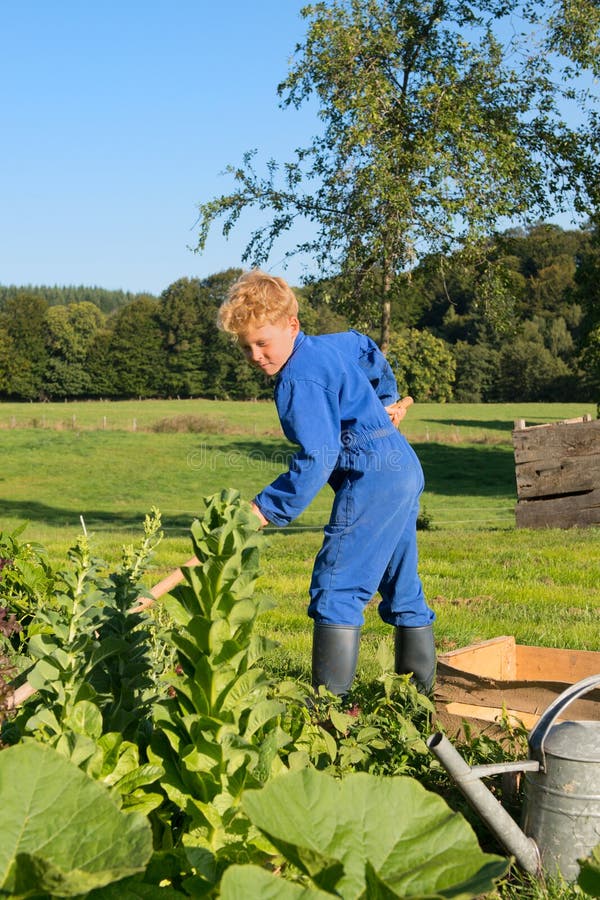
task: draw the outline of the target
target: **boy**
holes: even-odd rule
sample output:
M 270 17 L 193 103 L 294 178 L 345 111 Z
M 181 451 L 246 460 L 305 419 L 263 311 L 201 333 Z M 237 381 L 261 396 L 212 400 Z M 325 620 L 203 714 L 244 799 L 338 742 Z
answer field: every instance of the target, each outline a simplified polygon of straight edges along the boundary
M 308 337 L 300 329 L 297 298 L 284 280 L 253 269 L 239 277 L 219 311 L 218 326 L 235 336 L 249 363 L 275 378 L 274 398 L 284 434 L 299 447 L 288 468 L 254 498 L 253 508 L 262 524 L 287 525 L 302 513 L 327 481 L 334 491 L 333 509 L 312 573 L 308 614 L 313 619 L 312 686 L 325 685 L 333 694 L 346 695 L 355 675 L 364 607 L 378 590 L 380 594 L 379 615 L 395 628 L 395 669 L 398 674 L 411 673 L 420 691 L 431 692 L 435 676 L 434 613 L 426 604 L 417 570 L 416 522 L 423 479 L 420 463 L 405 438 L 395 428 L 404 411 L 388 409 L 399 397 L 390 365 L 372 340 L 356 331 Z

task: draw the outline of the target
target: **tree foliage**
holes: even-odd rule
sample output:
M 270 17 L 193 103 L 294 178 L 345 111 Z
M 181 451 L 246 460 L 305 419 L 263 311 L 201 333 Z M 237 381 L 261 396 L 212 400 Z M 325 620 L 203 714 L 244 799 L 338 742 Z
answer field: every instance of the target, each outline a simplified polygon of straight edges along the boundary
M 41 297 L 25 292 L 18 297 L 11 297 L 5 304 L 0 316 L 0 333 L 4 350 L 0 352 L 0 385 L 4 379 L 3 393 L 10 398 L 32 400 L 38 398 L 42 389 L 43 379 L 46 368 L 47 354 L 45 341 L 47 304 Z
M 29 285 L 25 287 L 13 285 L 0 285 L 0 311 L 7 301 L 22 294 L 24 289 L 30 295 L 42 298 L 49 306 L 79 303 L 92 303 L 107 315 L 141 297 L 148 297 L 152 295 L 142 293 L 142 294 L 119 290 L 110 290 L 98 287 L 91 287 L 82 285 L 56 286 L 35 286 Z
M 401 395 L 410 395 L 418 402 L 444 402 L 452 399 L 456 370 L 456 362 L 450 347 L 441 339 L 426 331 L 418 331 L 414 329 L 409 329 L 404 333 L 394 336 L 391 341 L 388 352 L 388 359 L 394 371 Z
M 229 167 L 234 189 L 202 204 L 198 249 L 203 249 L 212 224 L 221 218 L 226 235 L 249 206 L 269 213 L 270 220 L 250 234 L 245 257 L 258 265 L 267 259 L 275 241 L 303 218 L 312 222 L 315 236 L 291 249 L 312 252 L 318 272 L 343 278 L 345 296 L 353 306 L 359 296 L 372 327 L 381 313 L 380 342 L 385 350 L 389 339 L 391 291 L 394 279 L 411 268 L 423 252 L 447 253 L 461 246 L 482 248 L 481 237 L 494 231 L 503 216 L 530 222 L 572 205 L 578 213 L 590 213 L 598 196 L 598 105 L 577 79 L 583 73 L 596 70 L 600 16 L 593 0 L 547 0 L 534 5 L 525 0 L 486 1 L 438 0 L 425 4 L 417 0 L 332 0 L 307 6 L 302 11 L 308 29 L 279 91 L 284 106 L 299 107 L 309 100 L 316 102 L 323 129 L 287 163 L 268 161 L 265 175 L 255 169 L 255 151 L 247 152 L 240 167 Z M 576 110 L 578 125 L 570 125 L 567 113 Z
M 486 242 L 478 254 L 433 254 L 424 257 L 411 271 L 410 278 L 396 277 L 391 286 L 391 337 L 389 351 L 401 388 L 421 400 L 454 400 L 469 402 L 532 400 L 566 400 L 597 401 L 600 382 L 597 345 L 600 320 L 598 290 L 600 271 L 598 230 L 593 226 L 567 232 L 557 226 L 538 223 L 529 229 L 511 229 Z M 42 289 L 34 296 L 25 289 L 10 298 L 0 316 L 0 400 L 21 400 L 95 398 L 197 397 L 244 399 L 271 397 L 272 382 L 247 365 L 231 337 L 216 330 L 216 313 L 239 269 L 232 269 L 201 279 L 179 278 L 158 297 L 140 296 L 107 316 L 87 300 L 60 306 L 46 304 Z M 302 326 L 307 333 L 317 334 L 354 328 L 370 331 L 360 303 L 348 314 L 343 279 L 330 278 L 297 289 Z M 359 297 L 369 298 L 365 283 Z

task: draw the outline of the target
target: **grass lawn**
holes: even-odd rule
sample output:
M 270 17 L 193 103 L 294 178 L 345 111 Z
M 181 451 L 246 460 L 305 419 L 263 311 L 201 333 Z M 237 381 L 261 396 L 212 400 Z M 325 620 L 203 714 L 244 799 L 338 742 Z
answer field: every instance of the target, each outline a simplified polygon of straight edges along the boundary
M 188 525 L 203 508 L 202 498 L 224 488 L 236 488 L 248 499 L 282 470 L 292 449 L 280 432 L 273 404 L 174 400 L 114 403 L 0 404 L 0 530 L 9 532 L 27 520 L 25 538 L 45 544 L 53 562 L 62 561 L 84 523 L 98 555 L 110 562 L 119 560 L 121 547 L 140 536 L 142 519 L 154 504 L 162 511 L 165 536 L 147 580 L 150 585 L 191 555 Z M 426 593 L 438 616 L 436 639 L 441 650 L 502 634 L 514 634 L 520 642 L 600 650 L 598 560 L 600 556 L 600 529 L 527 531 L 514 529 L 515 483 L 511 430 L 517 417 L 535 425 L 596 412 L 591 404 L 416 404 L 402 426 L 421 460 L 427 481 L 421 507 L 432 527 L 419 533 L 421 572 Z M 260 588 L 278 601 L 262 628 L 280 641 L 284 665 L 308 672 L 311 630 L 305 612 L 310 573 L 331 500 L 329 488 L 325 489 L 290 529 L 268 529 Z M 368 675 L 376 646 L 390 631 L 378 618 L 375 599 L 367 610 L 360 662 Z
M 145 580 L 149 587 L 192 555 L 188 526 L 203 509 L 203 498 L 225 488 L 236 488 L 249 499 L 284 468 L 292 448 L 282 436 L 272 403 L 224 403 L 201 400 L 58 404 L 0 404 L 0 532 L 9 533 L 25 522 L 29 523 L 21 539 L 43 543 L 53 564 L 64 566 L 68 549 L 84 527 L 92 539 L 92 550 L 111 566 L 119 562 L 123 546 L 141 539 L 143 518 L 153 505 L 161 509 L 165 536 Z M 600 527 L 568 530 L 516 530 L 514 519 L 516 492 L 511 432 L 515 418 L 537 425 L 596 412 L 592 405 L 560 404 L 478 405 L 445 404 L 413 406 L 402 427 L 422 461 L 427 483 L 421 506 L 429 528 L 419 531 L 420 570 L 426 594 L 437 615 L 436 640 L 440 652 L 507 633 L 522 643 L 600 651 Z M 312 629 L 306 614 L 308 584 L 332 497 L 326 487 L 296 523 L 286 529 L 267 528 L 258 588 L 278 605 L 260 618 L 258 629 L 279 643 L 270 660 L 276 672 L 309 679 Z M 577 889 L 524 878 L 515 872 L 489 899 L 574 900 Z M 377 674 L 376 651 L 382 639 L 392 644 L 391 630 L 378 619 L 376 597 L 366 608 L 357 675 L 367 681 Z

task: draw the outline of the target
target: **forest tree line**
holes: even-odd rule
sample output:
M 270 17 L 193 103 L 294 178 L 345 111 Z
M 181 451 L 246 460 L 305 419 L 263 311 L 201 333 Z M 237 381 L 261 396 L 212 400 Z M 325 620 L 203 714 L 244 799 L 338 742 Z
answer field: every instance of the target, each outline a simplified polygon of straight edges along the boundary
M 387 353 L 403 393 L 410 393 L 419 401 L 497 402 L 560 401 L 598 402 L 600 393 L 600 237 L 598 227 L 566 231 L 555 225 L 539 224 L 527 230 L 511 230 L 497 236 L 481 255 L 427 256 L 410 273 L 398 277 L 393 286 L 391 337 Z M 232 269 L 201 279 L 182 278 L 167 287 L 159 297 L 91 288 L 0 287 L 0 399 L 7 401 L 195 397 L 243 399 L 270 397 L 273 384 L 261 373 L 249 367 L 229 337 L 216 329 L 216 312 L 240 270 Z M 369 298 L 350 299 L 335 282 L 320 281 L 297 288 L 304 331 L 316 334 L 356 327 L 376 336 L 378 327 Z

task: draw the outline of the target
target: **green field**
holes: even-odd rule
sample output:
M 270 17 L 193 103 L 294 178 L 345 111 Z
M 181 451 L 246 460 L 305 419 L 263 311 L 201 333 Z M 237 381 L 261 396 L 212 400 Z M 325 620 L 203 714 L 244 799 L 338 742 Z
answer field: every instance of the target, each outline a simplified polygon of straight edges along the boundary
M 165 535 L 148 580 L 151 584 L 191 555 L 188 527 L 202 507 L 202 498 L 226 487 L 238 489 L 248 499 L 282 469 L 292 448 L 281 434 L 273 404 L 177 400 L 112 403 L 0 404 L 0 530 L 7 532 L 28 521 L 24 537 L 45 544 L 53 561 L 59 563 L 83 526 L 92 535 L 95 552 L 110 562 L 118 561 L 121 547 L 140 535 L 143 518 L 153 505 L 161 509 Z M 442 649 L 501 634 L 513 634 L 522 642 L 600 650 L 598 560 L 600 556 L 600 529 L 527 531 L 514 529 L 515 483 L 511 433 L 515 418 L 537 425 L 596 412 L 592 404 L 423 404 L 412 407 L 402 427 L 422 461 L 427 483 L 421 506 L 431 527 L 419 533 L 421 572 L 427 595 L 438 616 L 436 639 Z M 268 529 L 269 545 L 263 557 L 261 588 L 279 603 L 262 627 L 279 640 L 291 667 L 307 667 L 310 634 L 305 613 L 308 580 L 331 498 L 327 487 L 297 522 L 286 530 Z M 374 602 L 367 610 L 361 663 L 368 671 L 376 644 L 389 630 L 379 622 Z

